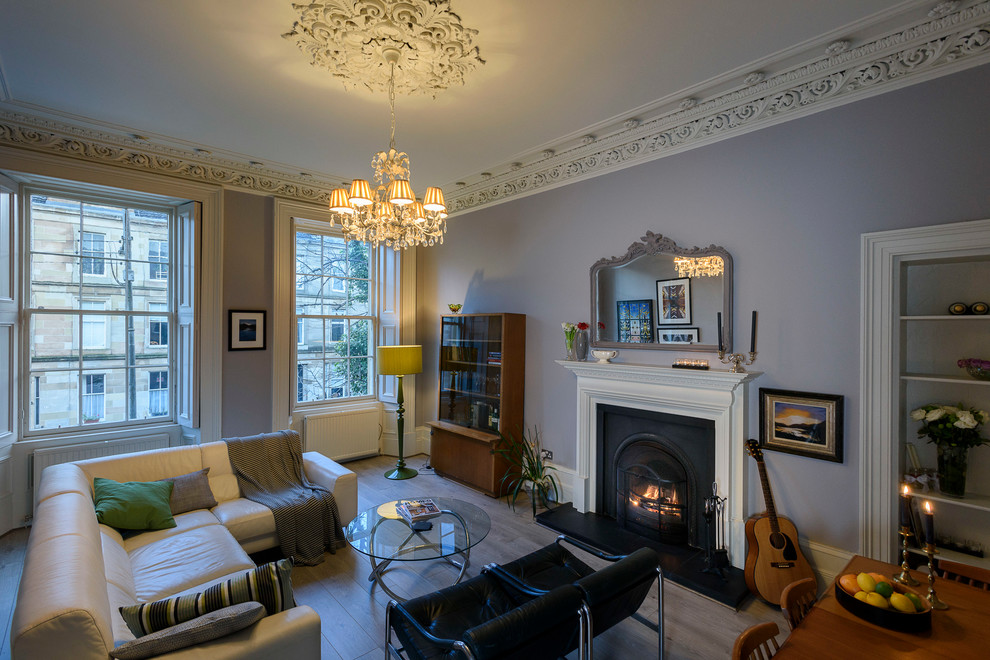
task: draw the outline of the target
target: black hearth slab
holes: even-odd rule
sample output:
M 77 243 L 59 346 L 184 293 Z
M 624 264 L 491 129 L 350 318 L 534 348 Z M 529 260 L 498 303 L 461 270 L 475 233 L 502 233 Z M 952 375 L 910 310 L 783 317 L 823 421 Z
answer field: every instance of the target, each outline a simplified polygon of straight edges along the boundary
M 749 593 L 745 583 L 743 571 L 732 566 L 727 572 L 725 581 L 713 574 L 701 572 L 705 567 L 704 551 L 687 546 L 669 545 L 650 540 L 620 527 L 616 520 L 593 513 L 580 513 L 569 503 L 537 515 L 537 523 L 556 531 L 568 535 L 611 554 L 628 554 L 641 547 L 650 547 L 658 553 L 666 578 L 686 588 L 734 609 L 738 609 Z

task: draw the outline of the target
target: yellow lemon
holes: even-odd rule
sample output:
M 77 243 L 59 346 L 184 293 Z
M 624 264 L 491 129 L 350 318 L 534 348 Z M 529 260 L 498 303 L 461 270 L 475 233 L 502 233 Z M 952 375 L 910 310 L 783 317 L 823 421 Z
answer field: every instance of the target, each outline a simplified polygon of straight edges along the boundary
M 901 612 L 915 613 L 915 604 L 906 596 L 899 593 L 893 593 L 890 597 L 890 606 Z
M 860 573 L 858 574 L 856 579 L 859 586 L 864 592 L 870 593 L 875 591 L 876 586 L 876 582 L 873 577 L 866 573 Z
M 892 587 L 890 583 L 886 582 L 881 582 L 879 581 L 876 583 L 875 592 L 886 598 L 890 598 L 894 592 Z
M 869 604 L 882 609 L 887 609 L 889 606 L 887 601 L 884 597 L 879 594 L 875 592 L 868 592 L 866 595 L 866 602 Z
M 854 574 L 845 574 L 840 577 L 839 582 L 841 587 L 848 593 L 853 595 L 861 591 L 855 576 Z
M 857 599 L 866 602 L 867 600 L 867 592 L 860 590 L 855 593 L 854 596 Z
M 905 595 L 911 601 L 914 606 L 916 611 L 922 611 L 924 608 L 923 602 L 919 596 L 913 592 L 908 591 Z

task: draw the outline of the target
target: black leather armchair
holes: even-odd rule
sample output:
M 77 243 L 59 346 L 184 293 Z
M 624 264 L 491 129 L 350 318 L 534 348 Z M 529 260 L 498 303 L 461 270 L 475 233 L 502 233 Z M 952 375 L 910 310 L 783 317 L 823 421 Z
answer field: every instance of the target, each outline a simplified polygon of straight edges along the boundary
M 651 622 L 637 614 L 653 583 L 654 579 L 658 579 L 658 623 L 656 627 L 659 638 L 658 658 L 663 658 L 664 646 L 663 623 L 663 577 L 657 554 L 649 548 L 641 548 L 626 556 L 609 555 L 574 539 L 561 534 L 556 542 L 505 565 L 489 565 L 485 570 L 503 581 L 515 599 L 536 598 L 563 585 L 573 584 L 581 591 L 583 599 L 590 609 L 592 634 L 588 641 L 588 655 L 593 657 L 592 638 L 628 617 L 633 617 L 653 628 Z M 563 540 L 590 554 L 614 563 L 596 572 L 560 545 Z
M 565 585 L 519 603 L 498 579 L 484 572 L 477 577 L 430 594 L 401 603 L 392 600 L 386 608 L 386 658 L 408 658 L 412 660 L 455 659 L 480 660 L 529 660 L 561 657 L 576 648 L 580 648 L 579 657 L 584 660 L 590 637 L 590 617 L 579 589 L 572 585 Z M 398 649 L 393 643 L 392 632 L 402 645 Z

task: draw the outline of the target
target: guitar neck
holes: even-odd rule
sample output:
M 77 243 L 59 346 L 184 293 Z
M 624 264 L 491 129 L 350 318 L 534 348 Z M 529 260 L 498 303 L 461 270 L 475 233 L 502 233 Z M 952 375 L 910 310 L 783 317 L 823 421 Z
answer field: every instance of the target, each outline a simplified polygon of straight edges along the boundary
M 757 462 L 765 502 L 771 526 L 772 533 L 779 533 L 779 526 L 774 501 L 767 474 L 764 461 L 760 457 Z

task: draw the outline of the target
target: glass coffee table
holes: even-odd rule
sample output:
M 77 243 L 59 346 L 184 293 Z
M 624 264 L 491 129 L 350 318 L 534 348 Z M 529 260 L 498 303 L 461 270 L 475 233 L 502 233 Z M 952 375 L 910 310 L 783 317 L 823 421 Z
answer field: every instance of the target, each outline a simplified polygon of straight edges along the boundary
M 376 582 L 392 598 L 403 600 L 384 583 L 383 576 L 393 561 L 407 562 L 442 559 L 460 569 L 454 584 L 462 579 L 469 564 L 470 549 L 482 541 L 490 531 L 490 518 L 482 509 L 472 504 L 452 498 L 431 498 L 441 510 L 441 514 L 428 520 L 431 525 L 427 530 L 415 530 L 395 511 L 395 506 L 400 500 L 390 501 L 362 512 L 349 523 L 345 530 L 345 538 L 355 550 L 369 557 L 372 569 L 367 580 Z M 462 561 L 454 560 L 458 555 Z

